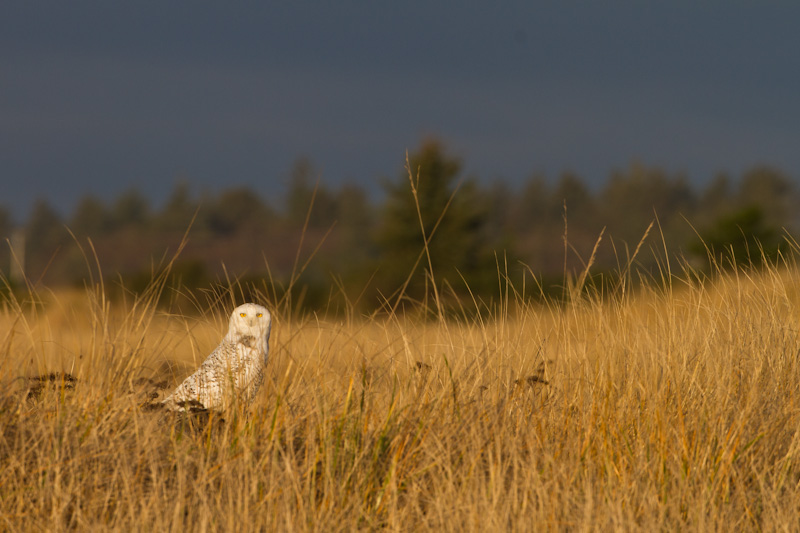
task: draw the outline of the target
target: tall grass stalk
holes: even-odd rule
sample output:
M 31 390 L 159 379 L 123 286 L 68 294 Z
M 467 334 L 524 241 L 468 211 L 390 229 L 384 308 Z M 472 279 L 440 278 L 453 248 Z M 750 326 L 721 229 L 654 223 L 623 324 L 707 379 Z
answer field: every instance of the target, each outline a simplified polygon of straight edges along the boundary
M 800 334 L 800 271 L 792 255 L 777 265 L 717 272 L 709 278 L 685 265 L 678 275 L 665 263 L 661 275 L 669 284 L 645 280 L 642 287 L 603 294 L 584 290 L 585 274 L 578 279 L 567 302 L 537 304 L 525 297 L 525 283 L 510 280 L 505 262 L 498 259 L 498 304 L 462 303 L 464 311 L 429 320 L 410 313 L 359 317 L 351 311 L 346 322 L 296 314 L 291 303 L 276 304 L 274 286 L 250 289 L 276 311 L 267 381 L 253 407 L 200 419 L 182 418 L 142 407 L 161 382 L 172 387 L 211 351 L 225 330 L 225 311 L 238 291 L 236 279 L 223 291 L 181 295 L 195 307 L 192 314 L 163 303 L 164 283 L 159 273 L 146 293 L 112 303 L 100 281 L 78 291 L 51 291 L 30 287 L 5 299 L 0 316 L 0 528 L 7 530 L 223 530 L 250 531 L 439 530 L 800 530 Z M 639 244 L 619 276 L 621 287 L 628 286 Z

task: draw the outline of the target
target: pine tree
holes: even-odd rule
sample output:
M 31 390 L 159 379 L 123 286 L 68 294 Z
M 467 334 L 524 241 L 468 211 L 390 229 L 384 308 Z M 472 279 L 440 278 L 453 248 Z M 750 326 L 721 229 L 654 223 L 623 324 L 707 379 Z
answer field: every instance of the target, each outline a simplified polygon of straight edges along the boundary
M 112 217 L 103 203 L 96 197 L 90 194 L 83 197 L 74 212 L 69 224 L 70 229 L 79 237 L 95 237 L 107 233 L 111 229 L 113 222 Z
M 434 279 L 440 284 L 446 280 L 454 287 L 463 286 L 460 280 L 462 274 L 471 286 L 482 284 L 481 276 L 485 273 L 486 261 L 484 232 L 486 217 L 474 180 L 466 180 L 456 193 L 461 167 L 459 160 L 446 154 L 443 145 L 436 140 L 426 140 L 416 153 L 409 155 L 409 167 L 396 182 L 387 184 L 387 197 L 377 238 L 381 253 L 381 270 L 384 290 L 390 291 L 401 286 L 413 269 L 414 275 L 406 293 L 412 297 L 422 297 L 426 283 L 423 275 L 429 274 L 432 265 Z M 418 261 L 425 247 L 425 238 L 429 239 L 428 248 L 430 259 L 425 255 Z

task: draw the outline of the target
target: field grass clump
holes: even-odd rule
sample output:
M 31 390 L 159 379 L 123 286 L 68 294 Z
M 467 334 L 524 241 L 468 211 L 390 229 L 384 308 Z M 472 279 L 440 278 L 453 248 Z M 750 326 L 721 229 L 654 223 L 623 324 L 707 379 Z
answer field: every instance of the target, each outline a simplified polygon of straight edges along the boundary
M 0 315 L 0 528 L 7 530 L 174 530 L 299 531 L 400 530 L 799 530 L 800 497 L 800 272 L 794 265 L 736 271 L 700 283 L 692 273 L 615 297 L 582 296 L 562 305 L 531 304 L 514 297 L 456 318 L 422 319 L 411 313 L 331 320 L 294 314 L 261 296 L 275 312 L 267 380 L 253 406 L 220 414 L 176 416 L 151 407 L 160 396 L 192 371 L 222 338 L 229 309 L 224 302 L 197 303 L 193 312 L 158 307 L 152 297 L 109 303 L 99 289 L 65 292 L 31 291 L 23 297 L 8 296 Z

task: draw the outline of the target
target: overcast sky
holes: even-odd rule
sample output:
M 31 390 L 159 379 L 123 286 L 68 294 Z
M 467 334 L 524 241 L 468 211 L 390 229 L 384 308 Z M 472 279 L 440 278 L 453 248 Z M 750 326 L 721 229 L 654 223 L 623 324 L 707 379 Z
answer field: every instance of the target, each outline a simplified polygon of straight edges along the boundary
M 463 161 L 466 172 L 485 180 L 501 177 L 516 184 L 537 171 L 554 178 L 564 170 L 575 171 L 590 183 L 603 183 L 611 171 L 637 161 L 684 173 L 701 184 L 719 170 L 737 174 L 755 164 L 770 164 L 800 178 L 800 3 L 771 1 L 571 2 L 259 2 L 90 2 L 72 1 L 3 2 L 0 14 L 0 203 L 22 219 L 36 197 L 44 197 L 66 214 L 85 193 L 108 199 L 136 186 L 159 206 L 179 180 L 187 180 L 196 193 L 246 184 L 278 205 L 294 160 L 302 154 L 313 159 L 323 182 L 333 187 L 349 179 L 380 192 L 380 179 L 399 175 L 406 150 L 414 150 L 425 136 L 436 135 Z

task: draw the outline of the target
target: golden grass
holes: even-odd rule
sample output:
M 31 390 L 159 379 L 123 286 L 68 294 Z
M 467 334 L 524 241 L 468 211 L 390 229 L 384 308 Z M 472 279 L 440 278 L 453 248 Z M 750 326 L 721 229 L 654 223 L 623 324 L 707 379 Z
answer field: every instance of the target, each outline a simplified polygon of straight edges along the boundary
M 788 267 L 754 274 L 734 273 L 703 284 L 675 281 L 671 289 L 648 288 L 616 300 L 581 299 L 561 308 L 508 302 L 509 311 L 473 319 L 424 321 L 406 316 L 338 321 L 275 314 L 267 383 L 251 409 L 195 421 L 141 408 L 159 380 L 173 385 L 192 370 L 218 342 L 227 321 L 217 312 L 194 315 L 159 311 L 152 303 L 136 301 L 110 306 L 98 291 L 29 294 L 37 304 L 9 299 L 0 315 L 0 406 L 0 529 L 15 531 L 48 530 L 403 530 L 776 530 L 800 530 L 800 458 L 799 270 Z M 57 372 L 32 395 L 30 377 Z

